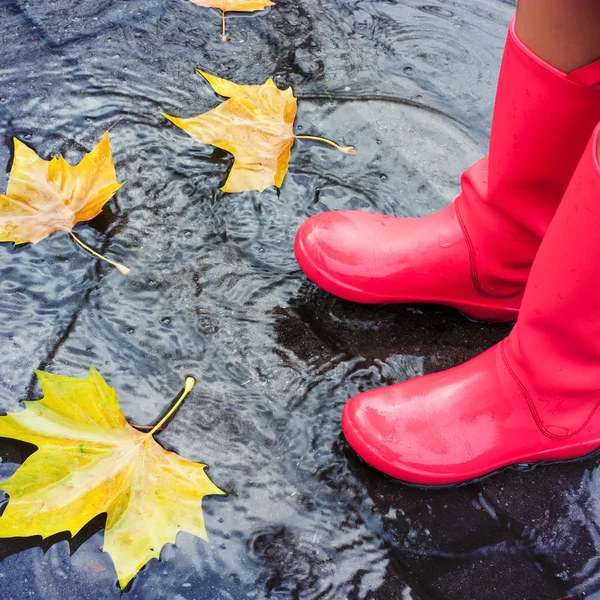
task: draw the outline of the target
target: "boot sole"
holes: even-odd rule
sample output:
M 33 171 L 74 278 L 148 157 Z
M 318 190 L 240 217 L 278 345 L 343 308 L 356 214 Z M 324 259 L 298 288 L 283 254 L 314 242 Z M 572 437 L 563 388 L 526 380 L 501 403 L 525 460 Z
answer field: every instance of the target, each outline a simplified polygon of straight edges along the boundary
M 540 467 L 581 462 L 593 458 L 600 456 L 600 448 L 597 449 L 583 456 L 569 459 L 550 461 L 542 461 L 530 463 L 517 463 L 496 469 L 484 475 L 466 480 L 462 482 L 447 484 L 420 484 L 409 482 L 405 480 L 393 477 L 381 471 L 363 459 L 360 455 L 356 454 L 360 461 L 379 472 L 384 478 L 396 483 L 412 488 L 428 490 L 435 489 L 446 489 L 461 488 L 473 484 L 475 484 L 506 471 L 529 472 L 534 470 Z

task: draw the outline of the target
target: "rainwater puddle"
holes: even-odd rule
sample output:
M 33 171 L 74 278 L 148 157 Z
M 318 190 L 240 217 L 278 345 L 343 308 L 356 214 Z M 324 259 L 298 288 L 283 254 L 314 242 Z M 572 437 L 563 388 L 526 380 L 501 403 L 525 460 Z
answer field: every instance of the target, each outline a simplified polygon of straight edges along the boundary
M 83 241 L 133 268 L 129 278 L 82 253 L 65 234 L 56 233 L 36 246 L 0 246 L 0 407 L 13 411 L 20 399 L 39 397 L 32 375 L 36 367 L 82 378 L 91 362 L 117 390 L 126 417 L 136 424 L 153 424 L 181 387 L 186 375 L 195 375 L 199 384 L 158 440 L 187 458 L 209 464 L 211 479 L 230 495 L 203 501 L 210 543 L 182 534 L 139 574 L 125 597 L 138 600 L 353 599 L 553 599 L 578 586 L 593 590 L 598 572 L 596 515 L 586 501 L 594 486 L 593 464 L 501 476 L 459 490 L 425 491 L 403 487 L 362 464 L 345 444 L 339 428 L 343 403 L 355 393 L 460 363 L 505 336 L 508 328 L 471 323 L 451 311 L 429 307 L 361 307 L 338 301 L 306 282 L 293 257 L 293 236 L 304 219 L 325 210 L 353 208 L 406 216 L 422 216 L 449 203 L 458 192 L 458 175 L 485 152 L 496 77 L 512 3 L 499 1 L 282 0 L 266 13 L 228 16 L 229 44 L 220 43 L 220 14 L 182 0 L 53 0 L 0 0 L 3 49 L 0 64 L 0 164 L 9 170 L 12 136 L 17 136 L 46 158 L 59 152 L 77 162 L 119 118 L 110 136 L 119 181 L 128 180 L 100 217 L 76 228 Z M 262 83 L 271 75 L 281 87 L 291 85 L 299 99 L 297 133 L 322 135 L 358 149 L 353 157 L 310 142 L 297 142 L 282 190 L 226 195 L 219 191 L 231 163 L 229 155 L 195 142 L 160 116 L 160 111 L 188 118 L 215 107 L 220 101 L 196 72 L 195 68 L 242 83 Z M 119 599 L 112 561 L 102 550 L 101 516 L 70 544 L 63 535 L 40 546 L 30 541 L 0 541 L 0 584 L 5 600 Z M 9 476 L 27 452 L 3 443 L 0 475 Z

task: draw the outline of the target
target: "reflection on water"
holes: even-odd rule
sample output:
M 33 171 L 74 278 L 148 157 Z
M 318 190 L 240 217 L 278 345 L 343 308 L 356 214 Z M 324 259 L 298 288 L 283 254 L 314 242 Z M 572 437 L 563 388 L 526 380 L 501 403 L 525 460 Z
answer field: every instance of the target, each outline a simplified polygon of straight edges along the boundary
M 183 533 L 139 574 L 128 598 L 197 600 L 302 599 L 558 598 L 570 588 L 594 590 L 597 511 L 584 509 L 594 485 L 581 480 L 590 463 L 517 475 L 511 472 L 461 490 L 425 491 L 402 487 L 363 465 L 344 443 L 338 421 L 345 400 L 357 392 L 460 363 L 506 334 L 507 328 L 470 323 L 451 311 L 434 308 L 355 307 L 315 290 L 298 270 L 292 252 L 295 230 L 306 217 L 325 210 L 355 208 L 416 217 L 441 207 L 456 195 L 459 172 L 485 152 L 495 82 L 506 26 L 515 6 L 499 0 L 464 1 L 282 0 L 267 13 L 229 16 L 229 44 L 218 42 L 219 11 L 203 10 L 184 0 L 54 0 L 0 0 L 3 54 L 0 64 L 0 165 L 10 166 L 10 137 L 18 136 L 45 157 L 62 151 L 72 163 L 92 148 L 105 129 L 122 117 L 111 133 L 118 178 L 128 182 L 100 217 L 76 228 L 83 240 L 134 269 L 127 278 L 78 250 L 67 235 L 57 233 L 36 246 L 0 246 L 0 328 L 3 356 L 0 366 L 0 407 L 14 410 L 19 399 L 39 393 L 31 375 L 40 366 L 65 375 L 83 376 L 92 362 L 118 391 L 125 414 L 135 423 L 152 423 L 189 373 L 200 382 L 159 440 L 185 457 L 210 464 L 210 478 L 230 496 L 207 498 L 204 504 L 210 544 Z M 316 133 L 358 147 L 354 158 L 308 143 L 296 143 L 283 189 L 226 196 L 218 191 L 232 161 L 226 153 L 198 144 L 161 118 L 159 111 L 189 117 L 210 109 L 220 102 L 194 71 L 196 67 L 241 83 L 261 83 L 271 75 L 280 86 L 292 85 L 299 100 L 297 132 Z M 40 548 L 38 541 L 0 542 L 2 598 L 97 599 L 119 598 L 112 562 L 102 551 L 101 516 L 71 543 L 60 535 Z M 7 477 L 24 455 L 5 443 L 0 474 Z

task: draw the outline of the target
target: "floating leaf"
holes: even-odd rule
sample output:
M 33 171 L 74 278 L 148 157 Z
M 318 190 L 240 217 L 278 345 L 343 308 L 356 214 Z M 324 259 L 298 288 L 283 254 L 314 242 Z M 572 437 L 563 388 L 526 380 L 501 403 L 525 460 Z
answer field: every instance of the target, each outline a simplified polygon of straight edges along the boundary
M 226 42 L 227 40 L 225 26 L 225 13 L 234 11 L 239 12 L 251 12 L 263 10 L 267 7 L 276 4 L 270 0 L 191 0 L 191 2 L 199 6 L 205 7 L 216 8 L 222 10 L 222 34 L 221 41 Z
M 199 71 L 219 95 L 230 98 L 211 111 L 190 119 L 183 119 L 160 113 L 199 142 L 211 144 L 234 155 L 235 160 L 227 181 L 221 189 L 226 192 L 239 192 L 253 190 L 262 191 L 272 185 L 280 187 L 287 171 L 294 139 L 311 139 L 325 142 L 346 153 L 354 153 L 354 147 L 341 147 L 329 140 L 313 136 L 294 136 L 293 127 L 298 103 L 291 88 L 281 91 L 270 78 L 264 85 L 240 85 Z
M 115 170 L 110 148 L 109 135 L 107 131 L 96 147 L 75 166 L 69 165 L 62 156 L 46 161 L 38 157 L 36 153 L 18 139 L 14 138 L 14 159 L 5 196 L 0 194 L 0 242 L 37 243 L 55 231 L 68 231 L 75 241 L 91 253 L 118 268 L 122 273 L 127 274 L 129 269 L 98 254 L 82 242 L 71 231 L 77 223 L 90 220 L 99 214 L 104 206 L 122 185 L 117 182 Z
M 92 366 L 86 379 L 69 378 L 42 372 L 36 372 L 44 395 L 40 401 L 26 401 L 25 410 L 0 417 L 0 436 L 30 443 L 39 447 L 10 478 L 0 484 L 0 489 L 9 495 L 9 502 L 0 519 L 0 537 L 50 536 L 62 532 L 76 533 L 97 515 L 107 513 L 104 549 L 113 559 L 121 588 L 125 588 L 138 571 L 152 558 L 158 558 L 164 544 L 175 543 L 177 532 L 185 531 L 207 540 L 201 504 L 203 496 L 224 493 L 212 483 L 204 471 L 205 465 L 194 463 L 164 449 L 154 440 L 153 435 L 166 422 L 194 386 L 194 378 L 187 378 L 185 390 L 173 408 L 148 434 L 138 431 L 128 424 L 120 409 L 116 393 Z

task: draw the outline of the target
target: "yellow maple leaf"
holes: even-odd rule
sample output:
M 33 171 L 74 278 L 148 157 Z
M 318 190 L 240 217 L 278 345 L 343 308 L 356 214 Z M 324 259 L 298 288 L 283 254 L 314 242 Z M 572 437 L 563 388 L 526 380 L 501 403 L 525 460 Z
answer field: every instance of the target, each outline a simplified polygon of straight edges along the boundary
M 217 8 L 222 11 L 222 34 L 221 41 L 226 42 L 227 40 L 225 26 L 225 13 L 234 11 L 239 12 L 251 12 L 263 10 L 267 7 L 276 4 L 270 0 L 191 0 L 192 3 L 204 7 Z
M 109 135 L 107 131 L 96 147 L 75 166 L 69 165 L 62 156 L 47 161 L 40 158 L 34 151 L 19 140 L 14 138 L 14 158 L 6 193 L 0 196 L 0 242 L 37 243 L 55 231 L 68 231 L 75 241 L 93 254 L 112 264 L 125 274 L 129 272 L 128 268 L 100 256 L 75 236 L 71 230 L 78 223 L 92 219 L 100 213 L 103 207 L 123 184 L 118 184 L 110 148 Z
M 192 389 L 195 380 L 189 377 L 183 393 L 174 407 L 149 433 L 142 433 L 128 424 L 120 409 L 115 390 L 109 386 L 92 366 L 86 380 L 36 372 L 44 395 L 40 401 L 25 401 L 25 410 L 0 417 L 0 436 L 30 443 L 38 448 L 10 478 L 0 484 L 0 489 L 9 495 L 9 502 L 0 519 L 0 537 L 50 536 L 62 532 L 76 533 L 98 514 L 107 513 L 104 549 L 113 559 L 121 588 L 125 588 L 140 569 L 152 558 L 158 558 L 164 544 L 175 543 L 177 532 L 185 531 L 207 540 L 201 504 L 204 496 L 224 493 L 212 483 L 204 471 L 205 465 L 192 462 L 162 448 L 153 437 Z
M 210 111 L 188 120 L 161 113 L 165 117 L 182 129 L 199 142 L 211 144 L 234 155 L 235 160 L 226 183 L 221 189 L 226 192 L 239 192 L 253 190 L 262 191 L 272 185 L 280 187 L 287 172 L 292 147 L 296 139 L 311 139 L 325 142 L 346 153 L 354 153 L 354 147 L 341 147 L 329 140 L 313 136 L 296 136 L 293 129 L 297 106 L 297 101 L 291 88 L 281 91 L 270 78 L 262 85 L 240 85 L 208 74 L 199 70 L 200 74 L 204 77 L 218 94 L 229 99 Z

